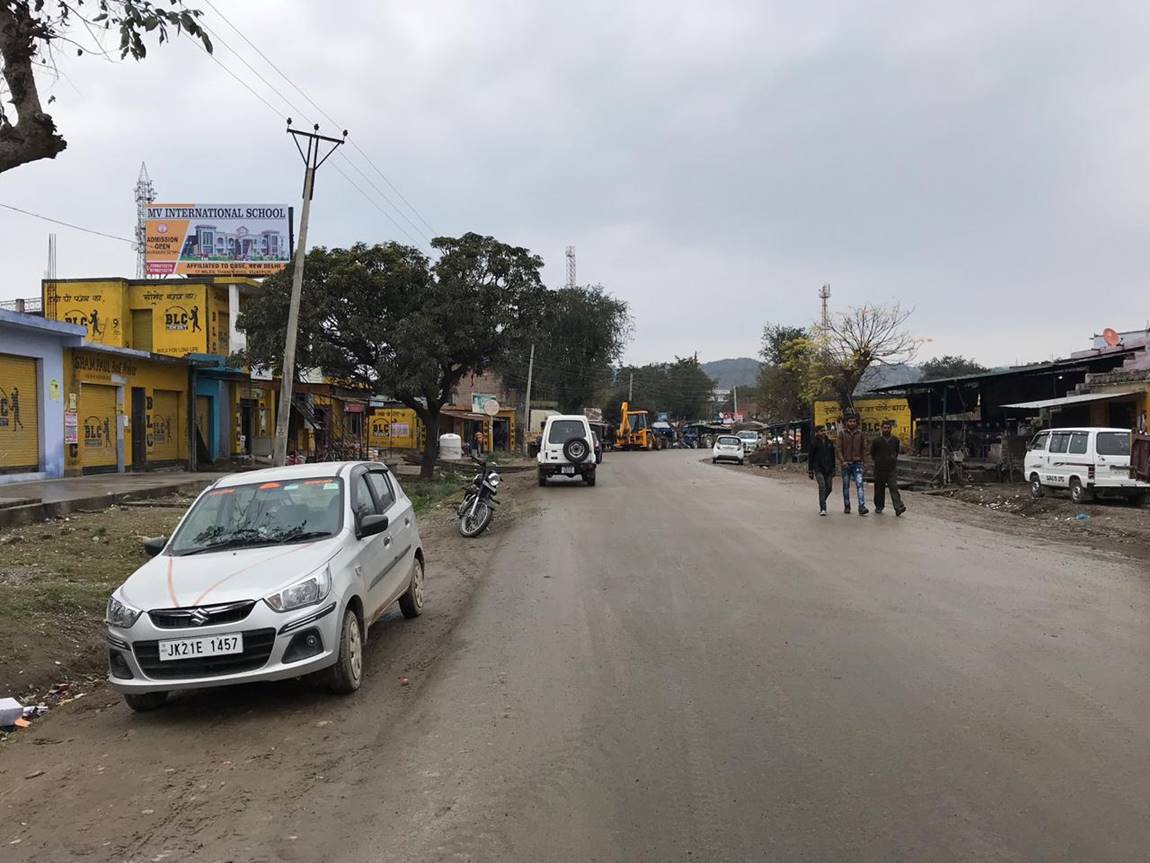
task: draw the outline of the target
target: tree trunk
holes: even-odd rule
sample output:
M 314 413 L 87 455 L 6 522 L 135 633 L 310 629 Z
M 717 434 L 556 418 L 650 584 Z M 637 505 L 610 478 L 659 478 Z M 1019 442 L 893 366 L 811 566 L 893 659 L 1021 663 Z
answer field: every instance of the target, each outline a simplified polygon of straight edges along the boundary
M 43 112 L 33 72 L 35 52 L 35 21 L 26 7 L 0 2 L 0 57 L 11 103 L 14 107 L 17 120 L 15 124 L 0 116 L 0 173 L 37 159 L 53 158 L 67 147 L 65 140 L 58 134 L 52 117 Z
M 424 424 L 426 432 L 426 437 L 420 472 L 421 478 L 433 478 L 435 464 L 438 454 L 438 446 L 440 411 L 440 407 L 436 406 L 416 410 L 417 415 Z

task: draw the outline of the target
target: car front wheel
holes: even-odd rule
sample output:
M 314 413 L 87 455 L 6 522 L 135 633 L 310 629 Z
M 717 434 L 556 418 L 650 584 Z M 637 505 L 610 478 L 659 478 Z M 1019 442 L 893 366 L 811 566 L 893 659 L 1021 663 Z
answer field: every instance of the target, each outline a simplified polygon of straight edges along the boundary
M 164 705 L 168 697 L 168 692 L 150 692 L 148 693 L 125 693 L 123 697 L 128 706 L 134 711 L 139 712 L 143 712 L 155 710 Z
M 329 687 L 332 692 L 339 694 L 350 694 L 358 689 L 362 680 L 363 658 L 363 639 L 359 620 L 353 609 L 348 608 L 345 612 L 340 635 L 340 647 L 337 662 L 332 666 Z

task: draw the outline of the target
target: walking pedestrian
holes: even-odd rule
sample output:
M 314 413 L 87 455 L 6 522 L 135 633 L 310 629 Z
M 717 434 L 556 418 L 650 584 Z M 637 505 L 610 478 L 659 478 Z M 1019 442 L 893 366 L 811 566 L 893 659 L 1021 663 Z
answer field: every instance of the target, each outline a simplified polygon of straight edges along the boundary
M 833 480 L 835 469 L 835 447 L 826 435 L 826 429 L 824 425 L 818 425 L 815 430 L 815 435 L 808 452 L 808 474 L 810 478 L 816 480 L 819 498 L 819 516 L 827 516 L 826 502 L 832 490 Z
M 485 436 L 482 430 L 480 430 L 475 433 L 473 451 L 475 455 L 481 457 L 484 453 Z
M 859 516 L 865 516 L 869 511 L 865 504 L 864 475 L 864 459 L 865 443 L 863 433 L 860 428 L 857 415 L 850 414 L 846 417 L 844 430 L 839 434 L 839 454 L 841 462 L 841 474 L 843 485 L 844 513 L 851 514 L 850 491 L 852 480 L 857 490 Z
M 887 489 L 889 490 L 896 516 L 900 516 L 907 510 L 901 498 L 897 480 L 897 461 L 901 446 L 901 440 L 893 434 L 893 421 L 886 420 L 882 423 L 881 436 L 872 441 L 871 454 L 874 465 L 874 504 L 876 513 L 882 513 L 885 507 Z

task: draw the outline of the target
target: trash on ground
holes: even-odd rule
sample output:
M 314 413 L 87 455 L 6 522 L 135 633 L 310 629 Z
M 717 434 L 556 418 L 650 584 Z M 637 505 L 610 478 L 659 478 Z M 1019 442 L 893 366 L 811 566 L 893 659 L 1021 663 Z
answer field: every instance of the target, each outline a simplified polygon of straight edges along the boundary
M 1078 521 L 1086 521 L 1091 517 L 1087 513 L 1083 512 L 1079 512 L 1074 518 Z
M 24 706 L 14 698 L 2 698 L 0 701 L 0 727 L 10 727 L 14 725 L 16 720 L 23 718 L 24 712 Z

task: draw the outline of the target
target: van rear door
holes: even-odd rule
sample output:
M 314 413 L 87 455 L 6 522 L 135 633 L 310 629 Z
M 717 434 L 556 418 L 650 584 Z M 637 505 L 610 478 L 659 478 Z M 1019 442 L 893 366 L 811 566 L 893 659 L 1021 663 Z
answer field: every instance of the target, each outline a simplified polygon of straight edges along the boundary
M 1136 484 L 1129 477 L 1130 457 L 1130 432 L 1101 430 L 1093 434 L 1096 466 L 1096 484 L 1103 487 L 1114 487 Z

